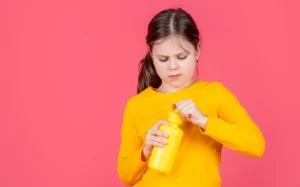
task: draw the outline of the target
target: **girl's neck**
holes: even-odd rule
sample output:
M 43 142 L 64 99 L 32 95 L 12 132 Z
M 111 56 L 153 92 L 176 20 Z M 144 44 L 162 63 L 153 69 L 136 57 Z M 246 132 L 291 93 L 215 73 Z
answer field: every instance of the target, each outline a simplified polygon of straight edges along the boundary
M 186 82 L 183 86 L 179 87 L 173 87 L 167 84 L 162 82 L 161 86 L 155 90 L 158 92 L 165 93 L 175 92 L 183 89 L 187 87 L 188 87 L 196 82 L 196 81 L 193 77 L 192 79 Z

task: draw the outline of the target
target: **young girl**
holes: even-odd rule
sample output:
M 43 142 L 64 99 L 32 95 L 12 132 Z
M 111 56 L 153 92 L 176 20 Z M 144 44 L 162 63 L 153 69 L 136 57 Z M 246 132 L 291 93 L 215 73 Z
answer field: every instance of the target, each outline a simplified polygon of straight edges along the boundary
M 125 110 L 121 133 L 121 142 L 118 160 L 118 173 L 121 180 L 127 185 L 141 187 L 221 187 L 221 181 L 219 171 L 222 146 L 246 155 L 256 157 L 261 157 L 265 149 L 265 141 L 262 133 L 233 94 L 221 82 L 211 82 L 195 79 L 194 75 L 199 57 L 201 44 L 197 27 L 191 16 L 182 9 L 168 9 L 160 12 L 152 19 L 148 27 L 147 42 L 150 50 L 141 62 L 141 70 L 138 81 L 138 94 L 128 100 Z M 166 120 L 167 114 L 173 108 L 177 108 L 184 120 L 184 124 L 180 127 L 184 133 L 171 174 L 163 174 L 147 167 L 148 161 L 154 146 L 162 147 L 168 142 L 168 134 L 159 130 L 160 125 L 169 125 Z

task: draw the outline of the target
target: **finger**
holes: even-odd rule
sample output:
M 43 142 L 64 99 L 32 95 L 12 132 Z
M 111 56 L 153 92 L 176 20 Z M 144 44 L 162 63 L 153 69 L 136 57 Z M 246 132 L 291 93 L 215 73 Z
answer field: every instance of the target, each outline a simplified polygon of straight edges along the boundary
M 184 106 L 180 109 L 180 112 L 183 114 L 190 113 L 191 115 L 196 108 L 197 108 L 194 102 L 192 102 Z
M 153 135 L 151 134 L 147 134 L 146 137 L 146 142 L 150 140 L 151 140 L 151 139 Z
M 177 107 L 176 104 L 172 104 L 172 108 L 174 111 Z
M 167 140 L 166 139 L 153 136 L 152 139 L 153 142 L 156 142 L 162 144 L 166 144 L 167 142 Z
M 163 139 L 153 136 L 151 140 L 150 139 L 148 144 L 152 146 L 157 146 L 162 147 L 167 144 L 167 141 Z
M 175 105 L 177 109 L 187 101 L 187 99 L 183 99 L 185 100 L 182 100 L 176 103 Z
M 183 109 L 183 111 L 185 114 L 188 113 L 192 115 L 199 115 L 199 112 L 201 115 L 201 112 L 195 104 L 193 104 L 193 105 L 187 108 Z
M 167 138 L 168 136 L 168 134 L 167 133 L 160 130 L 154 130 L 152 131 L 154 135 L 159 136 L 161 136 Z
M 160 129 L 158 128 L 162 125 L 169 125 L 169 122 L 165 120 L 159 120 L 153 127 L 152 129 L 157 130 L 155 129 Z
M 193 109 L 193 107 L 189 105 L 189 106 L 184 107 L 181 111 L 182 113 L 183 114 L 192 113 Z
M 185 113 L 192 111 L 194 107 L 193 103 L 190 103 L 190 104 L 183 106 L 180 110 L 180 112 Z
M 147 135 L 153 135 L 154 133 L 154 129 L 152 127 L 150 130 L 149 128 Z
M 193 115 L 190 113 L 183 113 L 183 115 L 185 118 L 189 118 Z
M 149 145 L 153 146 L 162 147 L 165 145 L 163 144 L 155 141 L 151 141 L 150 143 L 149 141 Z
M 177 108 L 179 109 L 179 111 L 186 107 L 187 107 L 193 103 L 193 101 L 191 100 L 185 100 L 187 101 L 180 103 L 178 106 L 177 104 Z

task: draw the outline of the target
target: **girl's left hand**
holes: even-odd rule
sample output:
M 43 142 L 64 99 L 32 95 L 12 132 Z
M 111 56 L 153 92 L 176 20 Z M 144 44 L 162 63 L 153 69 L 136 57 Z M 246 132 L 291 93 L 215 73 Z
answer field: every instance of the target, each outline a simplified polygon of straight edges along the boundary
M 200 112 L 200 111 L 192 100 L 188 99 L 190 100 L 183 100 L 173 105 L 173 109 L 178 109 L 178 110 L 182 117 L 183 117 L 189 121 L 205 130 L 206 129 L 207 117 L 207 116 Z

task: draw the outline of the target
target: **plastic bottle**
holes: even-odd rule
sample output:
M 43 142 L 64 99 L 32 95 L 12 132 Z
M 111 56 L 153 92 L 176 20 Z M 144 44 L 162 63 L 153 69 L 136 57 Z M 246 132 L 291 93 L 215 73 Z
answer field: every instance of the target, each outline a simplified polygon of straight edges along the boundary
M 157 171 L 168 174 L 172 171 L 173 165 L 183 136 L 183 132 L 179 127 L 182 123 L 182 119 L 180 115 L 177 110 L 176 108 L 174 111 L 169 112 L 167 120 L 170 122 L 170 125 L 162 125 L 160 126 L 160 130 L 167 133 L 168 134 L 167 143 L 164 147 L 160 147 L 154 146 L 148 163 L 148 167 Z

